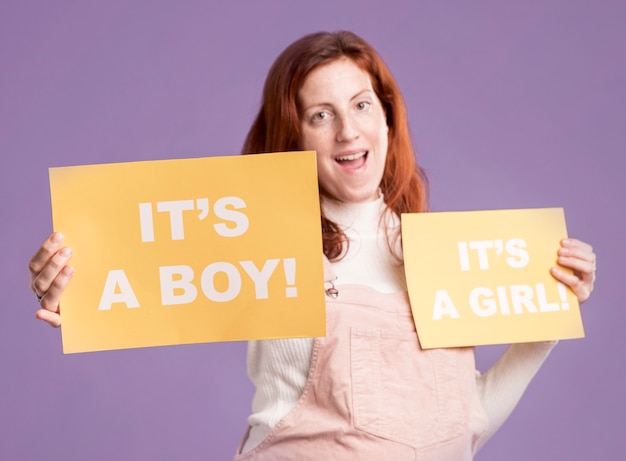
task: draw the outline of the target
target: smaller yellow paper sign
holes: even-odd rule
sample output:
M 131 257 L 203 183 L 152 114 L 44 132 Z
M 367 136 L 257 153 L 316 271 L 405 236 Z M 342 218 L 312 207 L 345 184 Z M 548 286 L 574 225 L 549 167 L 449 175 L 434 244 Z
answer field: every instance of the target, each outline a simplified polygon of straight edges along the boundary
M 402 214 L 402 232 L 406 278 L 414 318 L 421 346 L 425 348 L 453 347 L 577 338 L 584 336 L 578 301 L 573 293 L 550 275 L 549 270 L 556 265 L 556 256 L 560 240 L 567 236 L 564 214 L 561 208 Z
M 61 301 L 63 346 L 65 353 L 203 342 L 292 337 L 325 336 L 321 226 L 315 152 L 287 153 L 91 165 L 50 169 L 50 176 L 54 229 L 63 233 L 67 245 L 72 248 L 75 274 Z

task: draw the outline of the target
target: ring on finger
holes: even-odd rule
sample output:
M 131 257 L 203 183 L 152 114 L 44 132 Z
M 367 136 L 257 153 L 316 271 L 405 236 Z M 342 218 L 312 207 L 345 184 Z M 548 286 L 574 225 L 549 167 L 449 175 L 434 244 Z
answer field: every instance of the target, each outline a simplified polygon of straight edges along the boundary
M 41 301 L 43 297 L 43 295 L 40 295 L 35 292 L 36 298 L 38 303 L 41 303 Z

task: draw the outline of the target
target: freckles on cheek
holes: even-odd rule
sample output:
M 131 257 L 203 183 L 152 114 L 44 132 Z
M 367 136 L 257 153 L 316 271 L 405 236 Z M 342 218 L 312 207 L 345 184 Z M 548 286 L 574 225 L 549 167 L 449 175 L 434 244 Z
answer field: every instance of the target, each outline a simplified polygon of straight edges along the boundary
M 303 150 L 316 150 L 315 148 L 315 144 L 312 140 L 310 136 L 305 133 L 301 133 L 300 136 L 299 140 L 300 148 Z

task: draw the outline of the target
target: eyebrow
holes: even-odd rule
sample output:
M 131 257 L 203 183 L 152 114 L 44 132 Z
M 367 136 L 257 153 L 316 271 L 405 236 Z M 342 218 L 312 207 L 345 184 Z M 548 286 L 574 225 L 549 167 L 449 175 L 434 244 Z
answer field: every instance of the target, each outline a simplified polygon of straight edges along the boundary
M 369 88 L 364 89 L 359 91 L 353 96 L 349 100 L 351 102 L 367 93 L 377 96 L 374 90 Z M 327 102 L 321 102 L 315 103 L 310 105 L 306 107 L 302 107 L 298 110 L 301 112 L 305 112 L 313 108 L 320 106 L 332 106 L 332 104 Z M 301 106 L 299 99 L 301 98 L 297 98 L 297 107 Z

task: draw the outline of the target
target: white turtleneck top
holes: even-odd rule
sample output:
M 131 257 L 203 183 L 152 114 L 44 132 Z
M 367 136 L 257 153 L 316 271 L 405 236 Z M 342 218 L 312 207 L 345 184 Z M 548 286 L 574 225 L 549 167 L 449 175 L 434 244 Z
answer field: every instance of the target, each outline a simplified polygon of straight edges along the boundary
M 387 210 L 382 196 L 375 201 L 349 204 L 335 201 L 323 197 L 321 204 L 326 216 L 343 229 L 350 243 L 342 259 L 331 264 L 336 276 L 335 285 L 350 284 L 366 285 L 383 293 L 391 293 L 406 289 L 404 269 L 399 259 L 392 253 L 401 254 L 399 234 L 400 226 L 399 217 Z M 308 374 L 313 343 L 313 338 L 298 338 L 256 341 L 250 341 L 248 345 L 248 374 L 256 389 L 252 403 L 252 413 L 248 419 L 250 432 L 241 452 L 246 452 L 257 446 L 283 416 L 295 407 L 303 391 Z M 477 371 L 477 384 L 482 403 L 489 421 L 488 429 L 479 442 L 480 447 L 495 433 L 512 411 L 529 383 L 556 342 L 513 344 L 488 371 L 482 375 Z M 392 241 L 393 253 L 388 242 Z

